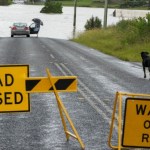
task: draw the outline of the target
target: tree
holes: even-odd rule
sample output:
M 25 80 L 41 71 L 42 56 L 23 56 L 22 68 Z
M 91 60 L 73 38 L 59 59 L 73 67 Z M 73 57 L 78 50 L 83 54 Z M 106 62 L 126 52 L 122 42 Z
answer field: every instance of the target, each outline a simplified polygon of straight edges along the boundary
M 8 5 L 12 4 L 12 0 L 0 0 L 0 5 Z
M 47 0 L 45 3 L 45 5 L 41 10 L 40 12 L 43 13 L 62 13 L 62 3 L 56 2 L 51 0 Z

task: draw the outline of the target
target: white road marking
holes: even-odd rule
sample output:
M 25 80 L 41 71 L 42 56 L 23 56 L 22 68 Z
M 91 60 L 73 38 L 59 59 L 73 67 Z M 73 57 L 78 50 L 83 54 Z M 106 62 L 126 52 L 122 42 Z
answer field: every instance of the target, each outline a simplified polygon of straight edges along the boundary
M 54 59 L 55 59 L 54 55 L 52 54 L 50 54 L 50 57 Z
M 92 105 L 92 109 L 93 107 L 95 111 L 99 114 L 110 124 L 111 122 L 110 116 L 109 118 L 105 112 L 104 112 L 97 106 L 96 105 L 86 93 L 88 92 L 89 95 L 90 93 L 90 97 L 91 95 L 93 99 L 94 98 L 98 103 L 102 105 L 103 109 L 104 107 L 106 111 L 110 114 L 112 114 L 112 109 L 99 99 L 98 96 L 87 87 L 86 86 L 85 84 L 78 79 L 79 83 L 82 87 L 84 89 L 78 88 L 78 91 L 82 96 L 90 105 L 91 107 Z M 60 65 L 57 63 L 55 63 L 55 65 L 63 74 L 63 75 L 67 76 L 67 73 L 62 69 L 65 68 L 67 70 L 70 75 L 74 76 L 74 74 L 62 63 L 60 63 Z M 114 128 L 117 132 L 118 128 L 116 124 L 115 125 L 114 123 Z

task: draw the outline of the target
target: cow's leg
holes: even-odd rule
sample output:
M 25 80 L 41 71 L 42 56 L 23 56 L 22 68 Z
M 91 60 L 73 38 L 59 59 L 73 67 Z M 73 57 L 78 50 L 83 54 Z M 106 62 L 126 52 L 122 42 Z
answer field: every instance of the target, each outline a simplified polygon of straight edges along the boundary
M 148 67 L 149 73 L 149 80 L 150 78 L 150 67 Z
M 144 78 L 146 78 L 146 73 L 144 63 L 142 63 L 143 67 L 144 74 Z

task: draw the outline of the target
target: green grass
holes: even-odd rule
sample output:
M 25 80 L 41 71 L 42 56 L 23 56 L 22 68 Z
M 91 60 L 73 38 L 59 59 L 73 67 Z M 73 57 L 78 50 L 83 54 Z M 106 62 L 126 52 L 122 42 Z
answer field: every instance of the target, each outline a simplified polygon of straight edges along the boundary
M 98 1 L 100 0 L 81 0 L 79 1 L 77 0 L 77 6 L 80 7 L 95 7 L 104 8 L 104 1 L 102 0 Z M 73 1 L 71 0 L 66 1 L 68 0 L 55 0 L 58 2 L 62 3 L 63 6 L 74 6 L 74 0 Z M 44 2 L 35 2 L 34 4 L 31 2 L 26 2 L 26 4 L 35 5 L 44 5 Z M 118 8 L 119 6 L 119 4 L 109 4 L 109 8 Z
M 97 8 L 96 7 L 100 8 L 104 8 L 104 6 L 105 0 L 81 0 L 79 1 L 77 0 L 77 6 L 80 7 L 93 7 Z M 74 6 L 74 0 L 67 0 L 69 1 L 65 0 L 55 0 L 58 2 L 62 3 L 63 6 Z M 118 2 L 114 3 L 108 3 L 108 8 L 120 8 L 120 3 Z M 34 4 L 31 2 L 25 2 L 25 4 L 34 5 L 44 5 L 44 2 L 35 2 Z M 127 9 L 137 9 L 146 10 L 149 8 L 142 6 L 140 7 L 126 8 Z
M 88 1 L 82 0 L 81 1 L 77 1 L 77 6 L 84 7 L 91 7 L 91 0 L 86 0 Z M 58 1 L 61 2 L 63 6 L 74 6 L 74 1 Z
M 77 6 L 80 7 L 92 7 L 96 8 L 96 7 L 100 8 L 104 8 L 104 6 L 105 2 L 104 1 L 100 1 L 94 0 L 96 1 L 92 0 L 81 0 L 79 1 L 77 0 Z M 70 0 L 72 1 L 58 1 L 61 2 L 63 6 L 74 6 L 74 1 Z M 111 8 L 119 8 L 119 4 L 108 4 L 108 7 Z
M 71 40 L 87 46 L 98 50 L 102 52 L 116 57 L 122 60 L 134 62 L 141 62 L 141 58 L 140 53 L 142 51 L 148 51 L 150 54 L 150 40 L 145 42 L 137 41 L 133 43 L 126 43 L 122 42 L 122 35 L 115 27 L 110 27 L 106 29 L 98 29 L 87 31 L 83 33 L 80 33 L 77 38 Z

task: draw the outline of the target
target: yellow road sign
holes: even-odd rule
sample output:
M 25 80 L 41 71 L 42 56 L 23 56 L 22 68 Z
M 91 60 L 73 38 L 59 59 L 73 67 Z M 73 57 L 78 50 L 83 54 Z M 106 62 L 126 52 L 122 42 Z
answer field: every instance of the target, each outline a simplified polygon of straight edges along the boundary
M 49 77 L 33 77 L 29 78 L 29 66 L 27 65 L 4 65 L 0 66 L 0 112 L 15 112 L 28 111 L 30 110 L 29 97 L 29 93 L 42 92 L 52 92 L 54 91 L 53 87 L 49 81 Z M 56 87 L 57 92 L 76 92 L 77 90 L 77 77 L 75 76 L 58 76 L 56 77 L 51 77 L 52 82 L 53 82 L 55 87 Z
M 49 78 L 47 77 L 31 77 L 26 79 L 26 90 L 28 93 L 41 92 L 53 92 L 53 88 L 51 84 L 49 82 Z M 56 77 L 52 77 L 51 79 L 55 85 L 57 91 L 60 92 L 76 92 L 77 90 L 77 77 L 75 76 L 58 76 Z
M 126 101 L 125 114 L 124 121 L 123 132 L 122 145 L 125 147 L 137 147 L 146 148 L 150 148 L 150 99 L 134 98 L 127 98 Z
M 0 66 L 0 112 L 18 112 L 30 111 L 29 96 L 30 95 L 26 92 L 25 85 L 25 77 L 26 79 L 29 75 L 29 66 L 27 65 L 2 65 L 4 66 Z
M 27 65 L 2 65 L 4 66 L 0 66 L 0 113 L 3 112 L 18 112 L 29 111 L 30 109 L 29 98 L 29 94 L 27 93 L 38 92 L 54 92 L 56 98 L 62 121 L 64 127 L 64 131 L 66 135 L 67 140 L 69 140 L 70 135 L 71 136 L 76 139 L 77 139 L 83 150 L 85 146 L 80 137 L 77 131 L 74 126 L 72 121 L 67 111 L 58 94 L 58 92 L 67 92 L 65 91 L 72 92 L 77 91 L 77 77 L 75 76 L 61 76 L 53 77 L 50 73 L 48 69 L 47 70 L 48 77 L 33 77 L 29 78 L 29 66 Z M 67 128 L 67 126 L 65 122 L 65 117 L 66 117 L 74 133 L 69 132 Z

